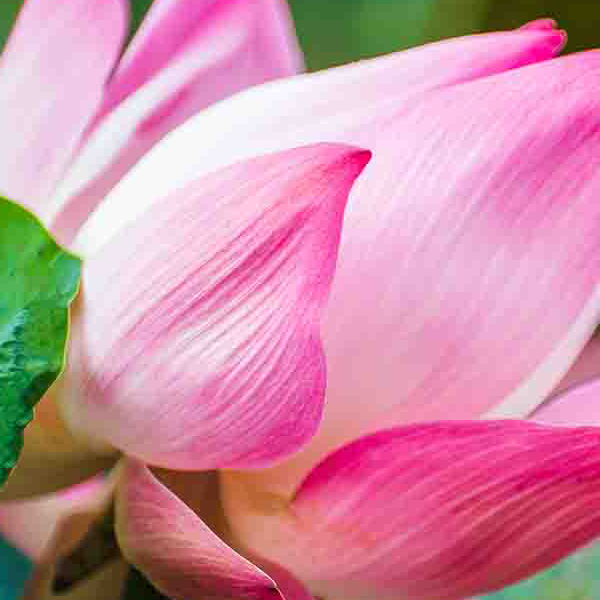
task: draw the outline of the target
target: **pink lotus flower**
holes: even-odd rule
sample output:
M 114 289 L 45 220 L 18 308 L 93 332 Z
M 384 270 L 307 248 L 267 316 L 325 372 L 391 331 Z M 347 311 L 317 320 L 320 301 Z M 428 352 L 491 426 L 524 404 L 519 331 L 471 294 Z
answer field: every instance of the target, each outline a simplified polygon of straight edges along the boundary
M 200 113 L 159 143 L 110 193 L 78 229 L 100 197 L 138 156 L 115 132 L 124 132 L 134 148 L 144 128 L 125 127 L 136 106 L 113 91 L 58 188 L 46 217 L 60 235 L 85 257 L 82 295 L 75 313 L 69 367 L 28 430 L 25 453 L 4 494 L 14 497 L 90 475 L 117 450 L 127 455 L 105 486 L 96 481 L 39 503 L 4 505 L 3 529 L 19 534 L 19 522 L 56 515 L 57 530 L 39 529 L 38 554 L 44 539 L 57 535 L 41 554 L 40 590 L 53 569 L 46 562 L 82 536 L 90 518 L 74 519 L 73 505 L 92 516 L 103 509 L 97 488 L 116 497 L 116 531 L 124 556 L 171 598 L 460 599 L 506 585 L 549 565 L 600 534 L 600 434 L 591 405 L 598 384 L 570 387 L 589 375 L 585 354 L 568 377 L 569 392 L 524 421 L 554 391 L 594 332 L 600 313 L 598 242 L 600 238 L 599 100 L 589 91 L 600 82 L 600 54 L 592 52 L 556 59 L 565 37 L 546 19 L 519 30 L 458 39 L 333 70 L 258 86 Z M 156 3 L 150 27 L 184 3 Z M 113 80 L 144 81 L 131 61 L 131 69 L 117 67 Z M 109 161 L 97 157 L 112 147 L 111 167 L 96 176 Z M 131 48 L 145 49 L 144 34 Z

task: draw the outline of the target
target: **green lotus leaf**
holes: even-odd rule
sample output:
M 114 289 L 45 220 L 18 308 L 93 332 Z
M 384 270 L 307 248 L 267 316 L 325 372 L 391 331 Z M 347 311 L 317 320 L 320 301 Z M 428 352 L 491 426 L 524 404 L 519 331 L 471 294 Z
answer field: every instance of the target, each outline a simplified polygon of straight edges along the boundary
M 18 205 L 0 196 L 0 485 L 4 483 L 17 460 L 23 445 L 23 430 L 33 417 L 33 408 L 62 371 L 68 334 L 69 306 L 78 290 L 81 267 L 81 261 L 58 245 L 34 216 Z

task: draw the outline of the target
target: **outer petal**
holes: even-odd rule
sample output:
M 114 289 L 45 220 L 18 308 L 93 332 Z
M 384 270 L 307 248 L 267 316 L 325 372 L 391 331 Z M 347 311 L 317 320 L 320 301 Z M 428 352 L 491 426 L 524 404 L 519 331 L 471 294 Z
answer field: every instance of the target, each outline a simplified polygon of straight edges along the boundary
M 288 79 L 254 88 L 216 105 L 191 119 L 154 149 L 115 189 L 98 209 L 106 215 L 93 234 L 101 245 L 124 220 L 134 220 L 155 201 L 199 176 L 240 160 L 268 152 L 324 141 L 345 141 L 361 145 L 372 142 L 374 130 L 370 125 L 401 109 L 410 99 L 434 88 L 483 76 L 553 57 L 561 48 L 565 37 L 564 32 L 553 30 L 522 30 L 461 38 L 313 74 Z
M 342 217 L 349 189 L 369 159 L 371 153 L 340 145 L 317 145 L 243 162 L 192 184 L 158 204 L 134 225 L 117 234 L 102 251 L 89 258 L 84 269 L 82 305 L 74 320 L 70 362 L 64 387 L 67 419 L 74 431 L 104 440 L 149 463 L 170 468 L 207 469 L 216 467 L 264 465 L 297 450 L 314 432 L 320 420 L 325 382 L 325 367 L 319 336 L 320 317 L 334 269 Z M 80 240 L 84 255 L 86 238 Z
M 100 106 L 105 82 L 118 56 L 127 24 L 127 16 L 123 0 L 73 0 L 57 2 L 42 0 L 28 0 L 23 7 L 0 62 L 0 189 L 0 193 L 44 214 L 44 206 L 71 159 L 85 129 Z
M 126 558 L 145 574 L 148 579 L 163 593 L 174 600 L 185 600 L 192 598 L 223 600 L 231 599 L 274 600 L 281 598 L 273 580 L 222 542 L 189 507 L 154 477 L 147 467 L 138 462 L 126 461 L 117 490 L 116 511 L 116 530 L 119 541 Z
M 95 206 L 138 159 L 166 133 L 203 108 L 246 87 L 280 77 L 294 74 L 301 69 L 302 61 L 284 0 L 157 0 L 119 65 L 107 89 L 105 100 L 94 127 L 56 198 L 54 230 L 67 241 Z M 65 201 L 69 203 L 64 212 L 60 212 Z
M 390 137 L 375 150 L 373 160 L 354 187 L 345 218 L 338 265 L 324 322 L 323 335 L 329 373 L 325 417 L 315 439 L 287 464 L 262 478 L 294 486 L 327 452 L 359 436 L 382 428 L 418 421 L 526 416 L 549 395 L 592 335 L 600 319 L 600 137 L 600 95 L 590 95 L 590 89 L 600 89 L 600 52 L 591 52 L 550 61 L 440 91 L 418 101 L 391 124 Z
M 81 512 L 89 512 L 103 503 L 109 487 L 108 480 L 101 476 L 62 491 L 40 498 L 19 502 L 0 503 L 0 530 L 3 536 L 34 561 L 41 561 L 47 554 L 50 542 L 55 536 L 62 523 L 74 513 Z
M 452 600 L 500 588 L 545 568 L 600 534 L 600 429 L 592 428 L 575 429 L 546 427 L 520 421 L 450 422 L 409 426 L 375 433 L 340 449 L 321 463 L 305 480 L 289 505 L 257 494 L 254 488 L 239 486 L 230 474 L 222 498 L 234 537 L 244 550 L 281 562 L 308 585 L 314 595 L 351 600 L 414 598 L 421 600 Z

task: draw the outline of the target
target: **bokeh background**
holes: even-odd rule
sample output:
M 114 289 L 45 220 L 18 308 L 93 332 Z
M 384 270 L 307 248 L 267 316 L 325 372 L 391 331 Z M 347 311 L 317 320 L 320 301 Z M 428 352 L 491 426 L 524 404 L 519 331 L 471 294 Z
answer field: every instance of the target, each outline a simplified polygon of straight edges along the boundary
M 569 32 L 569 41 L 566 51 L 571 52 L 600 46 L 600 0 L 289 0 L 309 70 L 315 70 L 448 37 L 498 29 L 517 27 L 527 21 L 551 15 Z M 503 591 L 487 596 L 485 600 L 598 600 L 600 596 L 600 544 L 583 550 L 544 573 Z M 12 600 L 18 596 L 30 568 L 28 561 L 0 539 L 0 600 Z M 5 40 L 22 0 L 0 0 L 0 48 Z M 130 0 L 132 7 L 132 31 L 137 27 L 152 0 Z M 132 597 L 142 600 L 152 595 L 140 586 Z

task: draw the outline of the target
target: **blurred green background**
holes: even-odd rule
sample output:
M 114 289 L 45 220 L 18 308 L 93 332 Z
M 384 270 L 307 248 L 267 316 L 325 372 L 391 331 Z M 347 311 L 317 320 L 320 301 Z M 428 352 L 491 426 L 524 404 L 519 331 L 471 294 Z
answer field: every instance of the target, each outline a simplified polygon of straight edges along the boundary
M 309 69 L 313 70 L 453 36 L 518 26 L 529 20 L 549 16 L 554 17 L 569 34 L 568 52 L 600 46 L 600 0 L 289 0 Z M 488 596 L 486 600 L 598 600 L 600 596 L 600 545 L 582 551 L 550 570 L 504 591 Z M 17 597 L 29 568 L 28 561 L 0 540 L 0 600 L 11 600 Z M 22 0 L 0 0 L 0 46 L 5 39 Z M 151 0 L 131 0 L 134 29 L 139 23 Z M 134 596 L 143 600 L 141 593 Z

